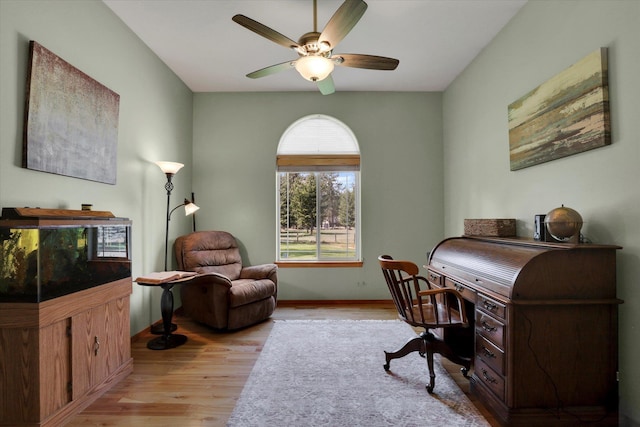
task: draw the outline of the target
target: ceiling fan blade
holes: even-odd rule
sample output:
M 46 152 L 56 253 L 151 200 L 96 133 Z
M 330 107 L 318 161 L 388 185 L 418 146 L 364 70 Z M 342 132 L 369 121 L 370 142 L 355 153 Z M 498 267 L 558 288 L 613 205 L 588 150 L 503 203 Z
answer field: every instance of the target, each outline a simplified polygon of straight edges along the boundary
M 346 0 L 337 10 L 331 18 L 323 30 L 319 38 L 319 42 L 320 46 L 326 46 L 328 43 L 328 47 L 323 48 L 324 51 L 332 50 L 349 32 L 353 28 L 363 15 L 367 8 L 367 4 L 362 0 Z
M 323 95 L 327 95 L 331 94 L 335 92 L 335 88 L 333 80 L 331 74 L 329 74 L 326 78 L 320 81 L 316 82 L 318 88 Z
M 232 19 L 233 21 L 258 34 L 270 40 L 287 48 L 298 48 L 298 43 L 276 31 L 252 19 L 240 14 L 236 14 Z
M 254 79 L 263 77 L 274 74 L 278 72 L 284 71 L 295 67 L 295 61 L 288 61 L 285 62 L 269 66 L 253 72 L 246 75 L 246 77 L 252 78 Z
M 392 70 L 396 69 L 399 63 L 399 60 L 392 58 L 372 55 L 354 54 L 339 54 L 331 56 L 331 59 L 338 65 L 349 67 L 379 70 Z

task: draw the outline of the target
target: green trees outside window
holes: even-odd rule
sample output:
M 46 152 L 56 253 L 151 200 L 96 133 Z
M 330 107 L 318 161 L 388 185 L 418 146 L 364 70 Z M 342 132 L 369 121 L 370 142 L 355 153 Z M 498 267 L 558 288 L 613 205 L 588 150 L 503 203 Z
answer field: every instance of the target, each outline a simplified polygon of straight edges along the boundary
M 357 260 L 356 235 L 356 195 L 359 171 L 347 171 L 333 172 L 278 172 L 280 225 L 279 236 L 279 256 L 280 260 L 301 261 L 315 260 L 322 261 L 339 260 L 337 261 Z

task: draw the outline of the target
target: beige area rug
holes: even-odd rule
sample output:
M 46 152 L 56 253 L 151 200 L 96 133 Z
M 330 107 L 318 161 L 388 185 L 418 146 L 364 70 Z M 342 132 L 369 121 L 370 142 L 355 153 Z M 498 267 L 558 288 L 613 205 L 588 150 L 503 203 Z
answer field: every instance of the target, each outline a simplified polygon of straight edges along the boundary
M 402 321 L 364 320 L 287 320 L 276 322 L 252 371 L 228 423 L 228 427 L 271 426 L 275 427 L 350 426 L 490 426 L 442 367 L 436 355 L 436 383 L 434 393 L 430 395 L 425 388 L 428 378 L 427 362 L 416 353 L 391 361 L 391 369 L 387 373 L 383 367 L 385 361 L 384 350 L 395 351 L 416 333 Z

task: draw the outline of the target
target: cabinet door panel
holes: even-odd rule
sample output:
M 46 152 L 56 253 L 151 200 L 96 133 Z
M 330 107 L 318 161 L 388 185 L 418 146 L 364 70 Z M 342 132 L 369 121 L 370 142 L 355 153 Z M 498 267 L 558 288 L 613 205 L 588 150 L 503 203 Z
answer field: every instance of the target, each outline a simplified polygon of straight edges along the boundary
M 13 422 L 17 423 L 22 420 L 37 421 L 39 416 L 39 364 L 38 353 L 32 348 L 38 348 L 39 330 L 35 328 L 14 328 L 0 328 L 0 391 L 0 420 L 7 423 Z
M 105 368 L 103 373 L 105 378 L 114 372 L 126 361 L 130 359 L 130 335 L 129 312 L 129 298 L 122 298 L 110 302 L 104 306 L 104 336 L 100 342 L 100 348 L 98 358 Z
M 88 310 L 73 317 L 72 322 L 72 340 L 73 362 L 72 367 L 73 389 L 73 399 L 77 399 L 106 376 L 106 369 L 104 365 L 97 356 L 101 353 L 103 343 L 105 334 L 105 307 L 101 306 L 94 309 Z
M 40 370 L 41 418 L 45 418 L 54 413 L 67 404 L 71 398 L 68 386 L 71 380 L 71 344 L 68 329 L 70 325 L 70 319 L 66 319 L 48 326 L 40 330 Z

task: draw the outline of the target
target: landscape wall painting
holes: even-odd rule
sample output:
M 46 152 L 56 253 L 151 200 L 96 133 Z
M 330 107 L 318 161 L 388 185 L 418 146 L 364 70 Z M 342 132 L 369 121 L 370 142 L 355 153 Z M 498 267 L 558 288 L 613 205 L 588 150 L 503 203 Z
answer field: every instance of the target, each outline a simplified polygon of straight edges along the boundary
M 611 144 L 609 110 L 607 48 L 600 48 L 523 96 L 508 106 L 510 165 L 511 170 L 517 170 Z

